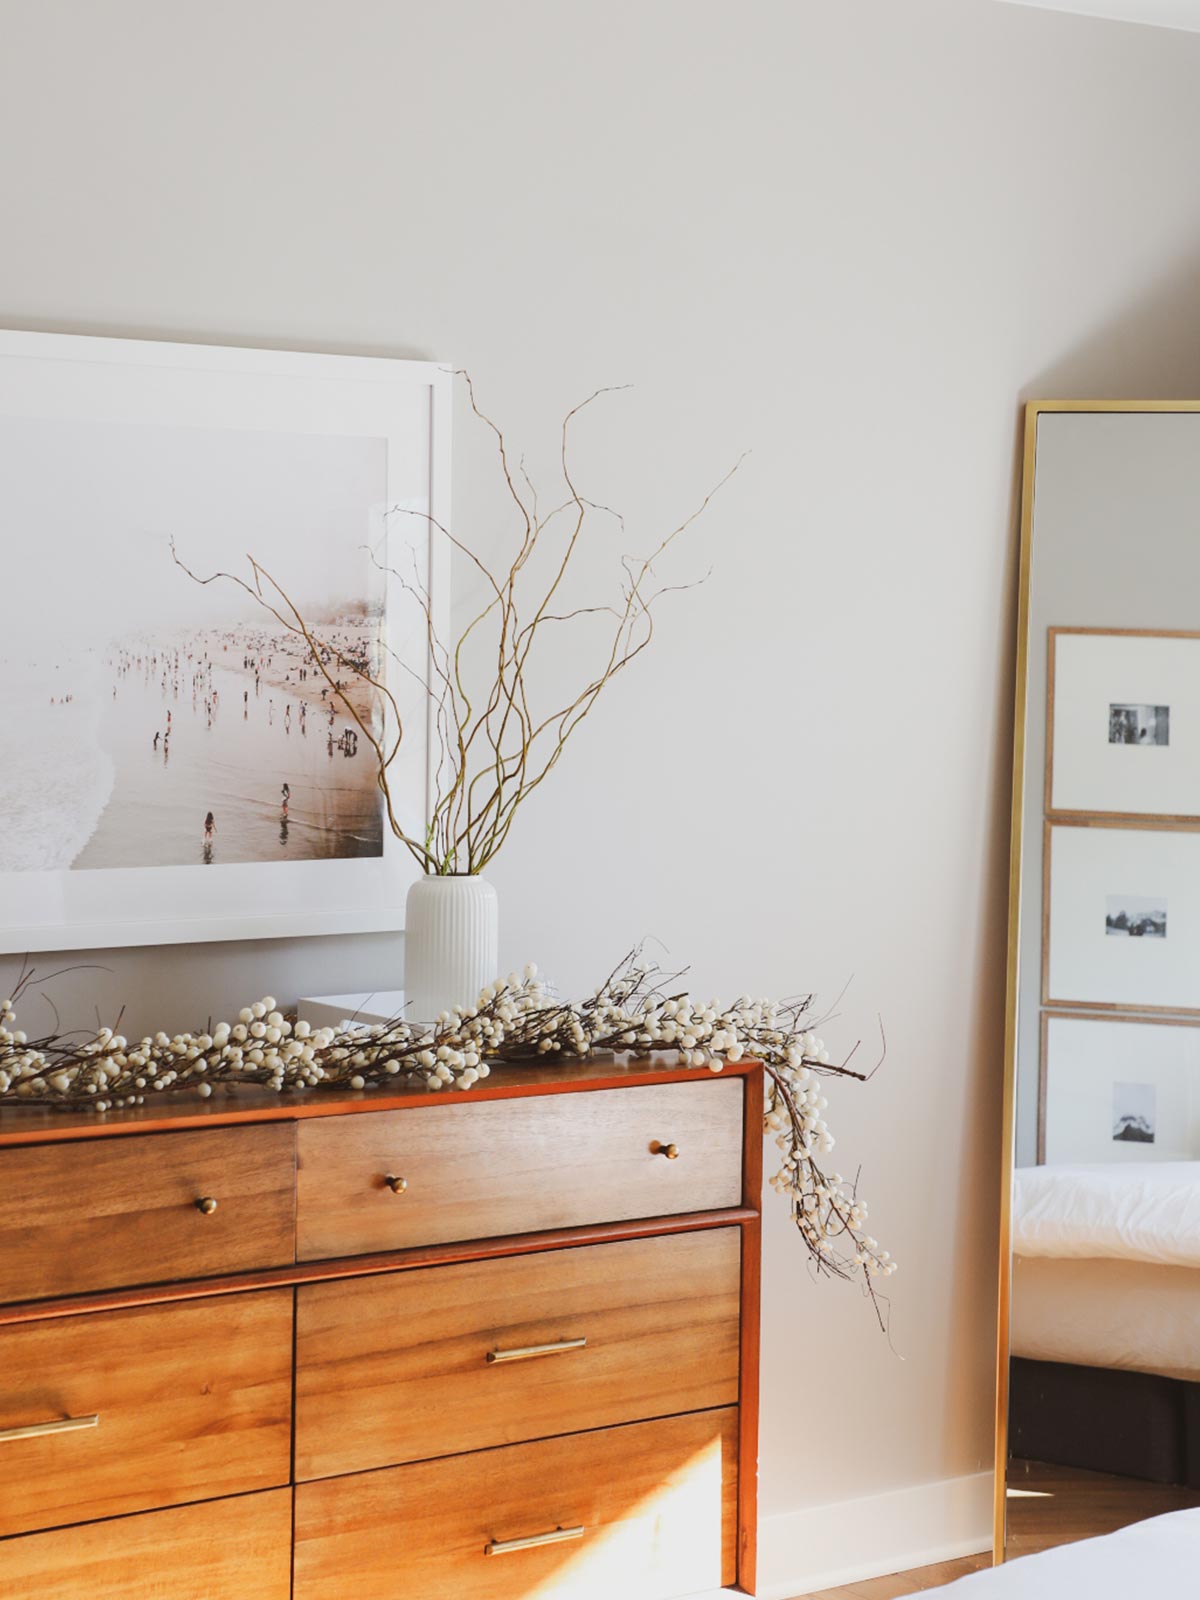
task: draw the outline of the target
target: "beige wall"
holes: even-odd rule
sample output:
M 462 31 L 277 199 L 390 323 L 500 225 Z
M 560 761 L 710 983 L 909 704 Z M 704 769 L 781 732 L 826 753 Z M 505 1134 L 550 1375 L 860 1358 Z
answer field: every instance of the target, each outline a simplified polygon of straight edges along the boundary
M 543 466 L 562 410 L 598 383 L 634 382 L 581 431 L 581 465 L 595 494 L 629 511 L 635 544 L 690 502 L 743 446 L 754 453 L 672 570 L 715 574 L 665 616 L 654 657 L 619 687 L 526 814 L 498 868 L 505 962 L 540 956 L 566 987 L 586 985 L 640 935 L 655 935 L 706 991 L 849 991 L 828 1034 L 842 1046 L 886 1023 L 889 1059 L 871 1087 L 832 1098 L 845 1171 L 861 1162 L 879 1233 L 899 1258 L 890 1349 L 855 1292 L 813 1283 L 778 1210 L 767 1228 L 763 1509 L 776 1514 L 970 1475 L 988 1466 L 1018 400 L 1044 392 L 1185 394 L 1199 391 L 1200 205 L 1195 185 L 1200 39 L 973 0 L 570 0 L 0 0 L 0 322 L 15 326 L 414 355 L 470 364 L 486 400 Z M 190 1022 L 262 991 L 396 983 L 397 940 L 117 952 L 108 968 L 60 981 L 71 1018 L 127 1002 L 131 1021 Z M 464 529 L 490 508 L 478 436 L 462 426 L 455 489 Z M 897 1561 L 919 1536 L 896 1533 Z

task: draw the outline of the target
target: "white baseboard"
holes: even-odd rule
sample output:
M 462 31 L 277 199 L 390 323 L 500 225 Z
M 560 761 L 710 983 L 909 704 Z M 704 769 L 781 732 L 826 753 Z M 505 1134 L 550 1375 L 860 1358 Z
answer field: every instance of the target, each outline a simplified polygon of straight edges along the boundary
M 762 1517 L 758 1533 L 759 1600 L 781 1600 L 991 1550 L 994 1478 L 987 1472 L 832 1504 Z

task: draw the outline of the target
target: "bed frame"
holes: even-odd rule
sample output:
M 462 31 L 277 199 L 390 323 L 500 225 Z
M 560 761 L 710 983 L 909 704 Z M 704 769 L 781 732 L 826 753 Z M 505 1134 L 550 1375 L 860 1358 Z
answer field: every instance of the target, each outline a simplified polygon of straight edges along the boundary
M 1015 1457 L 1200 1489 L 1200 1383 L 1155 1375 L 1013 1357 L 1010 1372 L 1009 1453 Z

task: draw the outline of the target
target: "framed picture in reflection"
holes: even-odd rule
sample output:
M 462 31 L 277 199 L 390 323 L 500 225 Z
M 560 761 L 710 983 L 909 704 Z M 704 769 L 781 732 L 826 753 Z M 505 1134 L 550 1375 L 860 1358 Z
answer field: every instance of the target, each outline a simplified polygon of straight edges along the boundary
M 1051 816 L 1086 815 L 1116 819 L 1200 822 L 1200 633 L 1118 629 L 1050 628 L 1048 642 L 1046 809 Z
M 1045 831 L 1043 931 L 1043 1004 L 1109 1009 L 1200 1014 L 1200 830 L 1188 828 L 1109 826 L 1078 822 L 1047 823 Z
M 9 750 L 0 777 L 0 952 L 400 929 L 414 866 L 386 823 L 371 745 L 402 719 L 406 744 L 393 769 L 397 810 L 425 825 L 428 783 L 428 594 L 446 595 L 430 530 L 446 514 L 450 374 L 428 363 L 27 333 L 0 332 L 0 518 L 6 531 L 6 582 L 23 603 L 10 607 L 0 643 L 0 710 Z
M 1042 1018 L 1038 1129 L 1038 1164 L 1141 1163 L 1151 1161 L 1190 1161 L 1200 1159 L 1200 1024 L 1174 1020 L 1045 1013 Z

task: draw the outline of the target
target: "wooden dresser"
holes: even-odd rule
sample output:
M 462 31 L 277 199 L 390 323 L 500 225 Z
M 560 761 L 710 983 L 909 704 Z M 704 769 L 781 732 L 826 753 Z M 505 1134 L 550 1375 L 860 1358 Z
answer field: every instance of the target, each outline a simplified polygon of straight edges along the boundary
M 650 1062 L 500 1070 L 468 1093 L 236 1098 L 152 1105 L 90 1118 L 35 1110 L 0 1111 L 0 1594 L 7 1600 L 641 1600 L 754 1586 L 762 1071 L 752 1063 L 715 1075 Z

